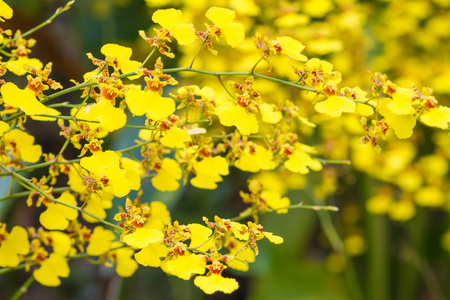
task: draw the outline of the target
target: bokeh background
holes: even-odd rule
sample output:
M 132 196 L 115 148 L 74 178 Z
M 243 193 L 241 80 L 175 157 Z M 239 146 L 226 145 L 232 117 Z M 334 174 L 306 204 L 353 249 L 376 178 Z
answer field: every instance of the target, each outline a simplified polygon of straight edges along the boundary
M 342 160 L 351 159 L 352 165 L 326 165 L 323 171 L 302 176 L 293 176 L 283 172 L 262 174 L 260 178 L 268 185 L 278 186 L 294 203 L 337 205 L 341 211 L 335 213 L 295 210 L 283 215 L 266 214 L 260 220 L 266 230 L 282 236 L 285 242 L 280 246 L 262 242 L 259 255 L 247 273 L 226 270 L 227 274 L 238 279 L 241 288 L 231 295 L 205 295 L 191 282 L 168 276 L 159 269 L 141 267 L 131 278 L 119 278 L 112 269 L 82 261 L 70 262 L 71 273 L 58 288 L 43 287 L 35 282 L 22 299 L 337 299 L 397 299 L 401 300 L 450 299 L 450 228 L 449 224 L 450 196 L 449 172 L 450 140 L 448 133 L 419 126 L 411 140 L 401 141 L 392 136 L 383 141 L 381 154 L 359 144 L 358 139 L 364 134 L 357 118 L 347 115 L 335 121 L 317 116 L 311 104 L 311 95 L 265 82 L 256 82 L 255 87 L 264 95 L 278 99 L 291 99 L 299 106 L 302 115 L 318 125 L 315 129 L 305 129 L 299 133 L 305 144 L 316 146 L 321 157 Z M 53 76 L 65 87 L 72 86 L 71 79 L 82 81 L 83 74 L 93 68 L 85 53 L 101 58 L 100 47 L 107 43 L 115 43 L 134 48 L 132 59 L 142 61 L 151 49 L 137 34 L 140 29 L 152 33 L 151 15 L 156 9 L 172 7 L 183 10 L 184 19 L 204 31 L 205 13 L 210 6 L 228 7 L 237 12 L 237 20 L 246 26 L 247 40 L 240 48 L 234 49 L 218 46 L 219 55 L 215 57 L 203 49 L 194 64 L 195 68 L 217 71 L 249 71 L 260 56 L 252 40 L 256 31 L 272 39 L 284 35 L 294 37 L 305 45 L 304 55 L 330 61 L 336 70 L 342 73 L 343 86 L 358 86 L 370 92 L 372 73 L 378 71 L 387 74 L 390 80 L 404 87 L 411 87 L 411 81 L 420 89 L 424 86 L 432 87 L 441 105 L 450 105 L 450 0 L 416 1 L 399 0 L 385 1 L 317 0 L 286 1 L 276 0 L 156 0 L 77 0 L 69 12 L 63 14 L 48 26 L 32 35 L 38 42 L 30 56 L 40 58 L 43 63 L 53 62 Z M 184 224 L 201 221 L 202 216 L 233 217 L 244 208 L 239 195 L 240 190 L 247 191 L 247 180 L 254 175 L 234 169 L 216 191 L 206 191 L 187 186 L 175 192 L 161 193 L 154 190 L 148 181 L 142 200 L 149 201 L 159 200 L 167 204 L 174 220 Z M 25 31 L 41 23 L 66 2 L 58 0 L 8 1 L 14 10 L 14 17 L 8 21 L 8 28 Z M 24 226 L 38 224 L 39 209 L 28 209 L 23 201 L 0 202 L 0 220 Z M 57 153 L 64 141 L 56 139 L 58 127 L 28 126 L 45 152 Z M 273 57 L 270 73 L 267 63 L 258 64 L 256 72 L 286 79 L 296 79 L 284 57 Z M 184 48 L 172 44 L 176 56 L 174 60 L 164 59 L 165 67 L 188 66 L 200 42 Z M 21 271 L 0 278 L 0 294 L 10 295 L 28 278 Z M 131 144 L 136 137 L 136 132 L 123 131 L 109 138 L 107 147 L 117 149 Z M 177 77 L 180 82 L 221 88 L 207 77 Z M 78 102 L 79 96 L 75 93 L 66 96 L 63 101 Z M 6 195 L 7 180 L 2 180 L 1 191 Z M 123 199 L 115 199 L 116 207 L 123 204 Z M 79 154 L 73 150 L 73 159 Z

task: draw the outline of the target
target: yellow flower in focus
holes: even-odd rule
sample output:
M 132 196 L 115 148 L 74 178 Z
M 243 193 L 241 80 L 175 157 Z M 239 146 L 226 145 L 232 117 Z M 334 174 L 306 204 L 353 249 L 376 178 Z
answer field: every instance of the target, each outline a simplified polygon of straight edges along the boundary
M 307 61 L 307 57 L 304 55 L 300 54 L 300 53 L 305 47 L 302 43 L 288 36 L 281 36 L 283 37 L 278 37 L 274 46 L 275 46 L 275 50 L 277 55 L 283 54 L 287 55 L 290 58 L 297 61 Z
M 153 185 L 157 190 L 162 191 L 174 191 L 178 189 L 179 185 L 177 180 L 181 179 L 182 175 L 182 171 L 179 165 L 175 160 L 168 158 L 164 158 L 159 169 L 156 170 L 158 174 L 154 177 L 153 177 L 151 181 Z
M 14 108 L 18 108 L 22 110 L 25 114 L 30 115 L 48 114 L 51 115 L 59 115 L 60 113 L 54 109 L 52 109 L 47 107 L 39 101 L 37 99 L 34 92 L 27 88 L 23 89 L 19 89 L 14 83 L 9 82 L 1 86 L 0 90 L 3 98 L 4 103 Z
M 40 145 L 33 145 L 35 139 L 34 136 L 28 134 L 18 129 L 14 129 L 2 135 L 5 142 L 7 151 L 10 151 L 19 157 L 26 162 L 35 163 L 39 160 L 42 153 L 42 149 Z
M 164 237 L 164 234 L 160 231 L 156 229 L 138 228 L 137 228 L 135 232 L 128 234 L 123 236 L 123 242 L 133 247 L 142 249 L 151 243 L 162 242 Z
M 127 73 L 132 72 L 139 68 L 141 64 L 139 61 L 130 60 L 132 54 L 132 50 L 131 48 L 115 44 L 106 44 L 100 49 L 101 53 L 110 58 L 117 59 L 118 67 L 121 69 L 122 73 Z M 128 78 L 132 80 L 140 76 L 132 76 Z
M 237 281 L 233 278 L 226 278 L 219 274 L 210 272 L 209 276 L 197 276 L 194 280 L 194 284 L 202 290 L 206 294 L 212 294 L 218 291 L 220 291 L 224 293 L 229 294 L 236 290 L 239 286 Z
M 355 102 L 351 100 L 340 96 L 334 95 L 329 97 L 324 101 L 318 102 L 320 103 L 315 104 L 315 110 L 320 113 L 326 114 L 332 117 L 340 117 L 344 112 L 351 113 L 355 112 L 356 108 Z
M 152 21 L 159 24 L 164 28 L 168 29 L 173 37 L 177 40 L 180 45 L 189 45 L 193 43 L 197 38 L 192 24 L 182 23 L 181 21 L 182 15 L 182 11 L 178 10 L 172 8 L 170 9 L 158 10 L 153 13 L 152 17 Z
M 105 99 L 101 99 L 98 103 L 88 106 L 84 108 L 85 114 L 84 119 L 95 121 L 99 121 L 101 126 L 103 130 L 110 132 L 117 130 L 125 126 L 127 119 L 126 115 L 122 109 L 114 107 L 111 102 Z
M 110 250 L 113 242 L 115 238 L 115 234 L 111 231 L 104 228 L 100 226 L 94 227 L 94 229 L 92 234 L 89 239 L 89 244 L 86 249 L 86 253 L 90 255 L 95 256 L 101 255 L 105 253 Z
M 229 9 L 217 7 L 211 7 L 205 14 L 207 18 L 213 22 L 216 26 L 211 27 L 212 32 L 217 38 L 223 33 L 226 38 L 228 44 L 234 48 L 242 44 L 245 38 L 245 29 L 243 25 L 239 23 L 232 23 L 232 22 L 236 15 L 234 11 Z
M 0 122 L 0 137 L 6 132 L 10 129 L 10 127 L 8 123 L 1 121 Z
M 138 268 L 138 264 L 136 262 L 132 257 L 134 255 L 134 251 L 129 248 L 121 248 L 116 250 L 109 252 L 109 256 L 115 261 L 116 265 L 116 271 L 119 276 L 124 277 L 129 277 L 133 275 Z M 114 248 L 122 246 L 122 244 L 118 242 L 114 242 L 111 248 Z
M 11 19 L 13 15 L 13 11 L 9 5 L 2 0 L 0 0 L 0 21 L 4 21 L 5 20 L 3 18 L 7 19 Z
M 171 222 L 171 217 L 166 205 L 163 203 L 159 201 L 152 201 L 150 204 L 150 208 L 151 214 L 147 219 L 146 223 L 144 224 L 144 228 L 151 229 L 157 229 L 161 231 L 163 231 L 166 224 L 170 224 Z
M 220 123 L 225 126 L 236 126 L 239 131 L 242 135 L 249 135 L 253 133 L 257 133 L 259 129 L 259 125 L 256 116 L 252 114 L 247 112 L 245 108 L 235 105 L 237 106 L 223 106 L 215 108 L 215 113 L 219 118 Z
M 70 270 L 66 259 L 60 254 L 52 253 L 45 261 L 41 263 L 41 267 L 33 272 L 33 275 L 37 281 L 43 285 L 48 286 L 59 286 L 61 283 L 59 277 L 64 277 L 64 278 L 69 276 Z
M 22 257 L 28 254 L 30 250 L 30 244 L 28 238 L 28 234 L 25 228 L 18 226 L 14 226 L 10 233 L 7 233 L 5 229 L 6 224 L 0 223 L 0 267 L 16 267 L 22 261 Z
M 158 243 L 150 243 L 139 252 L 135 254 L 135 258 L 138 263 L 144 266 L 157 267 L 161 266 L 161 258 L 166 257 L 169 252 L 169 248 L 168 248 L 163 244 L 165 243 L 156 242 Z
M 210 240 L 210 237 L 213 233 L 211 229 L 207 227 L 200 224 L 193 223 L 188 225 L 192 234 L 190 236 L 191 242 L 189 246 L 197 249 L 201 251 L 208 251 L 214 242 L 212 238 Z
M 120 157 L 113 151 L 109 150 L 105 152 L 95 152 L 91 157 L 83 157 L 79 163 L 82 167 L 90 172 L 92 176 L 96 177 L 101 183 L 102 187 L 111 187 L 113 194 L 118 197 L 123 197 L 129 193 L 133 182 L 127 178 L 127 171 L 120 168 L 119 165 Z
M 175 110 L 175 102 L 173 99 L 166 97 L 162 97 L 158 92 L 148 91 L 146 92 L 139 89 L 130 89 L 126 94 L 125 99 L 128 107 L 130 111 L 133 115 L 141 116 L 144 114 L 146 114 L 148 118 L 154 121 L 159 121 L 170 116 Z
M 227 262 L 227 265 L 231 268 L 236 270 L 245 272 L 249 270 L 249 265 L 239 260 L 241 260 L 250 263 L 255 261 L 255 253 L 246 243 L 241 241 L 236 240 L 227 245 L 227 246 L 230 251 L 227 255 L 227 257 L 235 257 Z
M 56 203 L 51 202 L 47 204 L 47 209 L 41 214 L 39 219 L 41 224 L 47 229 L 52 230 L 65 230 L 69 225 L 69 220 L 75 220 L 78 216 L 78 211 L 72 208 Z M 76 207 L 77 203 L 75 198 L 69 191 L 65 191 L 57 200 Z
M 34 58 L 22 57 L 17 58 L 19 59 L 8 61 L 6 66 L 8 70 L 16 75 L 21 76 L 25 75 L 27 72 L 25 68 L 25 65 L 29 65 L 37 70 L 42 70 L 43 66 L 42 62 L 38 59 Z
M 189 280 L 193 274 L 203 274 L 205 271 L 206 263 L 204 260 L 204 255 L 198 255 L 187 252 L 182 256 L 176 256 L 169 260 L 164 261 L 161 266 L 161 269 L 165 272 L 171 275 L 176 276 L 184 280 Z
M 190 182 L 192 185 L 198 188 L 209 189 L 214 189 L 218 187 L 216 183 L 222 181 L 221 175 L 225 176 L 229 174 L 229 169 L 227 160 L 223 157 L 219 156 L 211 157 L 212 156 L 204 158 L 202 161 L 194 163 L 194 168 L 196 173 L 196 177 L 192 178 Z
M 161 144 L 162 144 L 167 147 L 174 148 L 185 148 L 185 142 L 189 142 L 193 140 L 192 139 L 190 135 L 185 130 L 178 127 L 173 127 L 166 131 L 164 137 L 160 139 Z

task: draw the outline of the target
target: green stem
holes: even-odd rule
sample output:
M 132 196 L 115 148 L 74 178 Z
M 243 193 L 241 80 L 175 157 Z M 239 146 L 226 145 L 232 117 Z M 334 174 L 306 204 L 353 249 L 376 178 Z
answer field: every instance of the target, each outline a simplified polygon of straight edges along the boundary
M 7 43 L 0 47 L 0 49 L 2 49 L 9 45 L 10 43 L 15 41 L 21 38 L 23 38 L 50 24 L 54 19 L 62 13 L 70 9 L 71 5 L 74 4 L 75 0 L 71 0 L 73 1 L 70 1 L 63 7 L 58 8 L 52 16 L 42 23 L 37 26 L 18 36 L 12 39 Z
M 221 77 L 219 74 L 217 77 L 220 83 L 224 89 L 232 99 L 237 100 L 237 98 L 233 95 L 231 93 L 223 82 Z
M 31 194 L 31 191 L 23 191 L 25 192 L 20 192 L 12 194 L 8 196 L 3 196 L 5 197 L 0 198 L 0 202 L 8 200 L 13 199 L 24 197 L 26 197 Z M 70 190 L 70 187 L 60 187 L 58 188 L 54 188 L 52 189 L 52 193 L 62 193 Z
M 206 39 L 200 46 L 196 52 L 196 53 L 193 58 L 191 62 L 188 67 L 190 69 L 191 69 L 201 49 L 202 49 L 206 42 Z
M 23 294 L 28 291 L 29 286 L 36 280 L 32 274 L 27 280 L 15 293 L 10 299 L 11 300 L 15 300 L 19 299 L 19 297 Z
M 421 275 L 427 289 L 430 293 L 431 299 L 440 300 L 449 299 L 445 297 L 445 296 L 438 282 L 439 282 L 434 273 L 429 263 L 415 251 L 410 247 L 404 247 L 402 255 L 404 259 L 418 270 Z
M 264 58 L 265 57 L 261 57 L 255 64 L 252 68 L 250 72 L 252 74 L 254 74 L 254 71 L 257 66 Z
M 256 210 L 252 210 L 241 215 L 230 219 L 232 221 L 240 221 L 248 218 L 251 217 L 256 214 L 259 214 L 271 212 L 276 212 L 276 211 L 288 209 L 288 210 L 293 209 L 298 209 L 296 208 L 305 209 L 319 211 L 338 211 L 339 209 L 335 206 L 331 206 L 309 205 L 304 205 L 301 201 L 301 203 L 293 205 L 278 208 L 274 209 Z
M 140 65 L 138 69 L 144 68 L 143 67 L 152 56 L 156 50 L 156 47 L 154 47 L 147 57 L 145 59 L 141 65 Z
M 84 210 L 79 207 L 71 205 L 53 198 L 53 197 L 49 195 L 38 187 L 31 183 L 28 179 L 13 171 L 8 169 L 7 167 L 0 163 L 0 168 L 1 168 L 9 173 L 15 178 L 22 183 L 28 186 L 30 190 L 36 191 L 37 192 L 49 200 L 56 204 L 59 204 L 76 210 L 93 218 L 107 226 L 119 232 L 122 232 L 122 228 L 118 226 L 104 220 Z

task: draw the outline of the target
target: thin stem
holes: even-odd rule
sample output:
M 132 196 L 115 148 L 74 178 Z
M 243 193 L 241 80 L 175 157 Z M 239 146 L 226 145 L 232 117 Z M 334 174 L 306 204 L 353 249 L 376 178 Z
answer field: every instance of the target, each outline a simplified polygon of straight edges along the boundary
M 351 163 L 351 161 L 349 160 L 332 160 L 316 157 L 312 157 L 312 158 L 321 162 L 324 164 L 328 164 L 343 165 L 350 165 Z
M 143 62 L 139 67 L 138 69 L 144 68 L 143 67 L 152 56 L 156 50 L 156 47 L 154 47 L 150 53 L 148 55 Z
M 27 280 L 15 293 L 10 299 L 11 300 L 15 300 L 19 299 L 19 297 L 23 294 L 28 291 L 29 286 L 35 281 L 33 274 L 27 279 Z
M 306 209 L 318 211 L 338 211 L 339 209 L 335 206 L 331 206 L 309 205 L 304 205 L 302 201 L 300 203 L 288 206 L 278 208 L 274 209 L 254 210 L 252 210 L 241 215 L 230 219 L 232 221 L 240 221 L 245 219 L 251 217 L 256 214 L 261 213 L 275 212 L 280 210 L 291 209 L 295 209 L 299 208 L 302 209 Z
M 197 50 L 197 51 L 188 67 L 190 69 L 191 69 L 201 49 L 202 49 L 206 42 L 206 40 L 204 41 L 203 42 Z
M 5 197 L 0 198 L 0 202 L 8 200 L 13 199 L 24 197 L 25 197 L 31 194 L 31 191 L 22 191 L 24 192 L 20 192 L 12 194 L 8 196 L 3 196 Z M 70 189 L 70 187 L 61 187 L 57 188 L 53 188 L 52 190 L 52 194 L 55 193 L 55 194 L 60 193 L 71 190 Z
M 118 226 L 104 220 L 78 207 L 66 203 L 53 198 L 53 197 L 49 195 L 38 187 L 31 183 L 28 179 L 13 171 L 8 169 L 7 167 L 0 163 L 0 168 L 1 168 L 9 173 L 20 182 L 28 186 L 28 189 L 32 190 L 37 192 L 49 200 L 56 204 L 59 204 L 74 209 L 91 217 L 102 223 L 107 226 L 119 232 L 122 232 L 122 228 Z
M 425 285 L 430 293 L 432 299 L 441 300 L 447 299 L 444 294 L 438 282 L 439 282 L 434 273 L 429 263 L 415 251 L 410 247 L 405 247 L 403 250 L 403 259 L 409 263 L 417 269 L 421 275 Z
M 263 55 L 255 64 L 252 68 L 250 73 L 253 74 L 254 74 L 254 71 L 257 66 L 264 58 Z
M 42 23 L 37 26 L 18 36 L 12 39 L 7 43 L 0 47 L 1 50 L 11 43 L 21 38 L 23 38 L 33 33 L 49 24 L 58 16 L 62 13 L 70 9 L 71 5 L 76 1 L 73 0 L 71 1 L 70 1 L 63 7 L 58 8 L 52 16 Z
M 217 75 L 217 77 L 220 83 L 224 89 L 232 99 L 237 100 L 235 96 L 231 94 L 231 93 L 227 88 L 225 84 L 224 84 L 220 75 Z

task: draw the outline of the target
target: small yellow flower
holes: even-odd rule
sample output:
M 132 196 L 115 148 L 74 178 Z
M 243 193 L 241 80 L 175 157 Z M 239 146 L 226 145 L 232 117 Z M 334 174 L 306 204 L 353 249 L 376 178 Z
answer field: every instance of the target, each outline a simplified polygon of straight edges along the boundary
M 201 289 L 204 293 L 208 294 L 212 294 L 218 291 L 220 291 L 224 293 L 229 294 L 236 290 L 239 286 L 237 281 L 233 278 L 226 278 L 219 274 L 214 273 L 210 273 L 209 276 L 197 276 L 194 280 L 194 284 Z
M 151 181 L 153 185 L 157 190 L 162 191 L 174 191 L 178 189 L 179 185 L 177 180 L 181 179 L 182 175 L 182 171 L 179 165 L 175 160 L 168 158 L 164 158 L 161 164 L 161 167 L 157 170 L 156 170 L 158 174 L 154 177 L 153 177 Z
M 189 24 L 181 22 L 182 12 L 178 10 L 171 8 L 172 9 L 156 10 L 152 17 L 152 21 L 156 23 L 169 30 L 172 36 L 177 40 L 180 45 L 189 45 L 193 43 L 197 38 L 192 24 Z
M 215 108 L 215 113 L 219 118 L 220 123 L 225 126 L 236 126 L 239 131 L 242 135 L 249 135 L 253 133 L 257 133 L 259 129 L 259 125 L 256 116 L 252 114 L 247 112 L 246 109 L 240 106 L 235 105 L 233 106 L 223 106 Z
M 144 114 L 146 114 L 148 118 L 154 121 L 159 121 L 170 116 L 175 110 L 175 102 L 173 99 L 166 97 L 162 97 L 158 92 L 150 91 L 143 91 L 134 88 L 129 90 L 126 94 L 125 99 L 128 107 L 130 111 L 133 115 L 141 116 Z
M 450 120 L 450 107 L 442 106 L 438 106 L 440 107 L 430 109 L 429 111 L 426 111 L 421 114 L 420 119 L 425 125 L 438 128 L 445 129 L 449 128 L 448 122 L 449 124 Z
M 111 132 L 119 129 L 125 126 L 127 119 L 126 115 L 122 109 L 114 107 L 111 102 L 105 99 L 101 99 L 98 103 L 88 106 L 84 109 L 85 115 L 83 115 L 84 119 L 95 121 L 99 121 L 102 129 L 106 131 Z
M 0 266 L 3 267 L 16 267 L 21 261 L 23 256 L 28 254 L 30 249 L 30 244 L 28 238 L 28 234 L 25 228 L 19 226 L 15 226 L 9 234 L 5 231 L 6 224 L 0 224 Z
M 111 249 L 112 244 L 115 239 L 115 235 L 112 231 L 105 229 L 100 226 L 95 227 L 93 232 L 89 239 L 89 244 L 86 249 L 86 253 L 93 256 L 97 256 L 105 253 Z
M 174 148 L 184 148 L 186 147 L 185 142 L 190 142 L 192 139 L 190 135 L 184 129 L 177 127 L 173 127 L 166 131 L 164 137 L 160 139 L 161 144 L 162 144 L 167 147 Z
M 135 258 L 138 263 L 144 266 L 157 267 L 161 267 L 161 258 L 166 257 L 170 250 L 161 242 L 157 242 L 155 243 L 150 243 L 139 252 L 135 254 Z
M 69 225 L 69 220 L 75 220 L 78 216 L 78 211 L 72 208 L 61 205 L 56 203 L 51 202 L 47 204 L 47 209 L 41 214 L 39 219 L 41 224 L 47 229 L 52 230 L 65 230 Z M 57 200 L 73 206 L 78 206 L 75 198 L 70 192 L 65 191 Z
M 276 40 L 272 42 L 274 46 L 276 54 L 280 55 L 283 54 L 287 55 L 290 58 L 297 61 L 307 61 L 307 57 L 304 55 L 300 54 L 300 53 L 305 47 L 302 43 L 288 36 L 284 36 L 282 37 L 278 37 L 277 40 Z
M 217 37 L 217 38 L 223 33 L 226 38 L 228 44 L 233 47 L 236 47 L 242 44 L 245 38 L 245 29 L 243 25 L 239 23 L 232 23 L 232 22 L 236 15 L 234 11 L 229 9 L 217 7 L 211 7 L 206 13 L 206 17 L 210 20 L 216 25 L 211 28 L 211 33 Z
M 3 98 L 3 102 L 14 108 L 18 108 L 22 110 L 25 114 L 30 115 L 48 114 L 53 115 L 59 115 L 60 113 L 53 109 L 46 107 L 45 105 L 38 101 L 33 91 L 27 88 L 23 89 L 19 89 L 14 83 L 9 82 L 1 86 L 0 90 Z
M 138 228 L 137 228 L 135 232 L 128 234 L 123 236 L 123 241 L 127 244 L 133 247 L 142 249 L 151 243 L 162 242 L 164 237 L 164 234 L 160 231 L 156 229 Z
M 344 97 L 334 95 L 329 97 L 324 101 L 315 104 L 315 108 L 317 112 L 321 113 L 326 114 L 332 117 L 340 117 L 344 112 L 351 113 L 355 112 L 356 108 L 355 102 Z
M 192 178 L 190 182 L 192 185 L 198 188 L 209 189 L 214 189 L 218 187 L 216 183 L 222 181 L 221 175 L 229 175 L 229 169 L 227 160 L 223 157 L 219 156 L 214 157 L 205 157 L 202 161 L 194 163 L 194 168 L 196 173 L 196 177 Z
M 161 266 L 162 270 L 167 273 L 178 277 L 185 280 L 189 280 L 193 274 L 203 274 L 205 271 L 206 263 L 203 258 L 205 256 L 201 255 L 191 254 L 190 252 L 186 252 L 183 256 L 174 256 L 172 259 L 164 261 Z
M 123 73 L 127 73 L 132 72 L 139 68 L 141 64 L 139 61 L 130 60 L 132 53 L 132 49 L 130 48 L 115 44 L 105 44 L 101 49 L 101 53 L 105 55 L 108 58 L 117 59 L 118 68 L 119 67 Z M 130 79 L 134 79 L 140 76 L 131 76 Z
M 138 264 L 136 262 L 132 257 L 134 255 L 134 251 L 129 248 L 122 248 L 109 252 L 109 256 L 116 264 L 116 271 L 119 276 L 124 277 L 129 277 L 133 275 L 138 268 Z M 112 249 L 118 247 L 123 245 L 115 241 L 112 245 Z
M 45 261 L 41 263 L 41 267 L 33 272 L 33 274 L 36 280 L 43 285 L 48 286 L 59 286 L 61 283 L 59 277 L 69 277 L 70 270 L 66 259 L 60 254 L 52 253 Z
M 7 152 L 11 151 L 11 154 L 16 155 L 26 162 L 35 163 L 39 160 L 42 153 L 42 149 L 40 145 L 34 145 L 34 136 L 30 135 L 25 132 L 18 129 L 14 129 L 7 132 L 3 134 L 3 140 L 5 141 L 6 147 Z
M 13 11 L 9 5 L 2 0 L 0 0 L 0 21 L 4 21 L 4 19 L 2 18 L 8 19 L 12 18 L 13 14 Z

